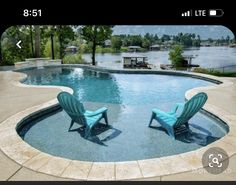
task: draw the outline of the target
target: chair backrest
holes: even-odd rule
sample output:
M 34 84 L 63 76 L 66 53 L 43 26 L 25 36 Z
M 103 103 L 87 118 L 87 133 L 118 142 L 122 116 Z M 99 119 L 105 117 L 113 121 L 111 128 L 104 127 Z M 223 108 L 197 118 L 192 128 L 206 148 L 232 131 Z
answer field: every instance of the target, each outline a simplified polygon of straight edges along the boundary
M 85 111 L 83 104 L 71 94 L 67 92 L 60 92 L 57 97 L 58 100 L 60 105 L 67 113 L 71 118 L 74 121 L 80 124 L 85 125 L 86 125 L 86 120 L 84 115 Z
M 208 98 L 207 94 L 203 92 L 200 92 L 194 96 L 189 100 L 185 103 L 184 107 L 180 116 L 178 116 L 175 126 L 178 126 L 187 122 L 203 107 Z

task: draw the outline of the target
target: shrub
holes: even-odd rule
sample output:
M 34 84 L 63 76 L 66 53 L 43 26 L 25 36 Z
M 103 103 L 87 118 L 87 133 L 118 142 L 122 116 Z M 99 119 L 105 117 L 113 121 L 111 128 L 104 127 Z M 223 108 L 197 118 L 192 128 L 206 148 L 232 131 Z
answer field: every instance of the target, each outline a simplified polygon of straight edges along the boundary
M 183 47 L 180 45 L 177 45 L 173 46 L 169 53 L 169 59 L 171 60 L 172 64 L 175 68 L 178 67 L 182 67 L 183 65 L 183 61 L 184 59 L 182 55 L 183 51 Z
M 51 45 L 51 41 L 52 40 L 48 39 L 45 46 L 44 52 L 44 56 L 47 58 L 52 58 L 52 52 Z M 57 40 L 59 39 L 54 38 L 54 45 L 53 43 L 54 51 L 54 57 L 58 59 L 59 58 L 60 58 L 59 48 L 59 44 Z
M 87 64 L 87 62 L 83 59 L 81 54 L 77 53 L 78 54 L 70 54 L 66 55 L 63 59 L 63 63 L 66 64 Z

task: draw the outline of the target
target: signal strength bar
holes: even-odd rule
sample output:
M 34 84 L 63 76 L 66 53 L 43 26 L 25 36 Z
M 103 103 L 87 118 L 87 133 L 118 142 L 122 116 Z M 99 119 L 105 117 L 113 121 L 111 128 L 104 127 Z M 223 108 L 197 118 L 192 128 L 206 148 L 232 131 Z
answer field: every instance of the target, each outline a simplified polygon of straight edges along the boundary
M 181 14 L 182 17 L 188 17 L 192 16 L 192 13 L 190 9 L 189 11 L 187 11 Z

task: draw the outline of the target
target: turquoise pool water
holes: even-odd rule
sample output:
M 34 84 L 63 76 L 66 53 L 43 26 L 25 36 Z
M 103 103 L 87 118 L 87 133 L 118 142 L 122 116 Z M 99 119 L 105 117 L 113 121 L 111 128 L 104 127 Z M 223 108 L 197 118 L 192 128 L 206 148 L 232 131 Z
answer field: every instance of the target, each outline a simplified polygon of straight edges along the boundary
M 173 155 L 194 150 L 215 141 L 223 136 L 227 133 L 226 128 L 222 123 L 203 114 L 199 113 L 190 120 L 190 132 L 178 136 L 176 140 L 171 139 L 156 121 L 153 128 L 149 128 L 148 124 L 151 114 L 152 108 L 159 108 L 167 112 L 175 103 L 184 101 L 184 95 L 187 90 L 196 87 L 213 85 L 213 83 L 197 79 L 186 77 L 166 75 L 132 74 L 116 74 L 102 73 L 89 70 L 85 70 L 80 68 L 51 67 L 42 69 L 30 69 L 24 71 L 28 76 L 24 83 L 38 85 L 61 85 L 71 87 L 74 91 L 75 96 L 83 102 L 86 109 L 94 110 L 102 106 L 108 107 L 108 111 L 109 127 L 104 126 L 102 123 L 97 125 L 93 131 L 93 135 L 90 139 L 85 139 L 83 133 L 83 127 L 74 124 L 73 131 L 68 132 L 70 122 L 70 118 L 65 112 L 60 110 L 53 112 L 49 115 L 40 116 L 36 119 L 29 121 L 22 127 L 18 131 L 19 135 L 28 143 L 34 147 L 46 153 L 71 159 L 90 161 L 121 161 L 145 159 L 150 158 Z
M 185 92 L 190 89 L 196 87 L 214 85 L 210 82 L 187 77 L 166 75 L 159 75 L 151 74 L 153 75 L 143 74 L 113 74 L 97 72 L 89 70 L 84 70 L 80 68 L 62 68 L 58 67 L 56 68 L 36 69 L 24 71 L 29 77 L 23 83 L 37 85 L 57 85 L 68 86 L 74 90 L 74 95 L 84 102 L 91 102 L 108 103 L 128 105 L 150 104 L 158 106 L 169 103 L 172 104 L 178 101 L 183 101 Z

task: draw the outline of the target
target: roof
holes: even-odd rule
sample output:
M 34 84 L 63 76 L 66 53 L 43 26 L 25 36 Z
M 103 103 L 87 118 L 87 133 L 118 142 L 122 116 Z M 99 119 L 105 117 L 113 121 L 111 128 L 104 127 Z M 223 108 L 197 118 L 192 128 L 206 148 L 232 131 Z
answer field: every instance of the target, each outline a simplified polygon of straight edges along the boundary
M 182 56 L 186 59 L 190 58 L 194 58 L 198 55 L 189 55 L 183 54 Z
M 160 47 L 160 45 L 156 44 L 154 45 L 149 46 L 151 47 Z
M 77 47 L 75 46 L 69 46 L 65 48 L 70 49 L 75 49 L 73 48 L 77 49 Z
M 122 53 L 122 58 L 148 58 L 146 56 L 134 53 L 124 53 L 123 55 Z
M 132 49 L 138 49 L 142 47 L 138 46 L 130 46 L 127 48 Z
M 105 40 L 104 44 L 105 42 L 105 45 L 111 45 L 111 40 Z

